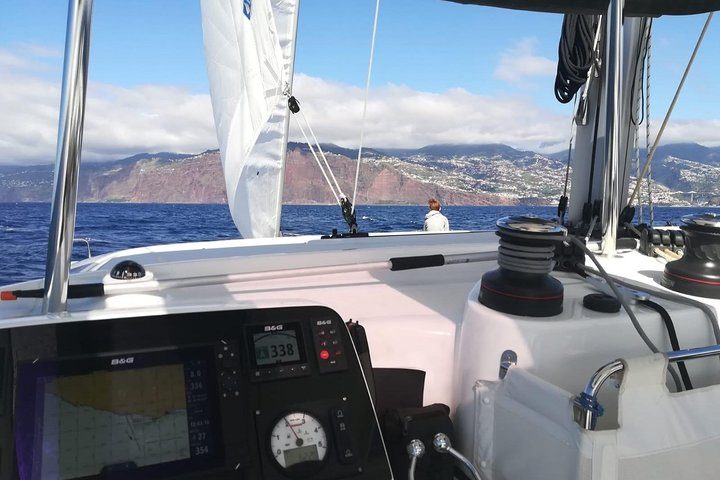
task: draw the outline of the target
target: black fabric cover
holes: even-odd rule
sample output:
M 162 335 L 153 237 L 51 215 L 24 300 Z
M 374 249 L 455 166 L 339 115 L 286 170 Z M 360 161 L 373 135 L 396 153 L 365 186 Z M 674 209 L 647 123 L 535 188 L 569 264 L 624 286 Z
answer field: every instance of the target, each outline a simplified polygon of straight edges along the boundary
M 379 416 L 390 410 L 402 408 L 415 408 L 422 407 L 423 403 L 423 399 L 425 372 L 420 370 L 391 368 L 374 368 L 373 372 L 376 395 L 375 402 L 376 410 Z
M 458 3 L 484 5 L 510 9 L 557 13 L 596 14 L 602 14 L 606 12 L 609 4 L 608 0 L 444 0 Z M 669 15 L 688 15 L 720 10 L 720 0 L 625 0 L 625 15 L 635 17 Z
M 454 467 L 453 458 L 448 454 L 441 454 L 435 451 L 432 442 L 435 434 L 442 432 L 450 438 L 451 444 L 455 441 L 453 424 L 449 416 L 450 408 L 443 404 L 435 404 L 420 408 L 410 408 L 391 410 L 383 417 L 383 433 L 395 480 L 407 480 L 410 461 L 406 448 L 412 439 L 419 439 L 425 444 L 425 454 L 417 462 L 415 473 L 415 480 L 452 480 Z

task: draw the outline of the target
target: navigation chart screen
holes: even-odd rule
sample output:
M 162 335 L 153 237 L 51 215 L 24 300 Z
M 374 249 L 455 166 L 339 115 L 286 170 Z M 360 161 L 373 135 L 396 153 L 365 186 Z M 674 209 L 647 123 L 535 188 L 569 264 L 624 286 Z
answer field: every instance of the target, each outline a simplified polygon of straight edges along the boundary
M 142 472 L 155 465 L 175 463 L 184 470 L 201 460 L 215 457 L 217 443 L 214 432 L 212 382 L 207 358 L 175 358 L 178 352 L 151 352 L 135 355 L 130 354 L 86 360 L 103 369 L 68 374 L 62 370 L 84 370 L 82 361 L 76 360 L 67 365 L 51 364 L 35 368 L 34 411 L 33 429 L 37 435 L 33 441 L 33 455 L 31 479 L 72 479 L 98 475 L 108 476 Z

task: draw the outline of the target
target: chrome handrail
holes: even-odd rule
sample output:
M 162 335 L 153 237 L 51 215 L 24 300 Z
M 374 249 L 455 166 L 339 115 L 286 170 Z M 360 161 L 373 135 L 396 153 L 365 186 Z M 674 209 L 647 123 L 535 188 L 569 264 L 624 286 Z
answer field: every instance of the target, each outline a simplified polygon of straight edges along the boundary
M 43 313 L 56 314 L 63 312 L 66 308 L 68 281 L 75 225 L 79 171 L 82 143 L 89 56 L 92 10 L 93 0 L 69 0 L 67 27 L 56 159 L 54 178 L 54 189 L 44 285 Z
M 573 403 L 575 411 L 575 420 L 584 430 L 594 430 L 596 426 L 597 418 L 603 414 L 603 408 L 597 400 L 597 396 L 604 383 L 613 375 L 624 370 L 626 364 L 621 360 L 616 360 L 603 366 L 595 372 L 586 385 L 582 393 L 575 397 Z M 664 354 L 670 363 L 707 357 L 712 356 L 720 356 L 720 345 L 711 345 L 713 346 L 702 347 L 668 352 Z
M 669 362 L 673 363 L 675 362 L 700 358 L 704 358 L 704 357 L 720 355 L 720 345 L 713 345 L 711 346 L 694 348 L 669 352 L 665 354 Z
M 594 430 L 596 425 L 597 418 L 603 414 L 603 409 L 597 400 L 597 395 L 604 384 L 611 376 L 624 369 L 624 363 L 620 360 L 616 360 L 605 365 L 596 371 L 590 379 L 582 393 L 575 398 L 573 403 L 575 408 L 575 420 L 583 429 L 590 430 Z
M 92 239 L 88 237 L 84 238 L 76 238 L 74 239 L 74 243 L 78 243 L 82 242 L 86 244 L 87 250 L 87 258 L 92 258 L 91 247 L 90 242 Z

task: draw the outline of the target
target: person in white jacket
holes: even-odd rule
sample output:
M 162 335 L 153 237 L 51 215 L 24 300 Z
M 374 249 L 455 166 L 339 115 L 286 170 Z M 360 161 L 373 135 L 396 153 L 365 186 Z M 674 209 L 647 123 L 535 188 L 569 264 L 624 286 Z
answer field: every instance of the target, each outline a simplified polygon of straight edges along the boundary
M 433 232 L 449 231 L 449 223 L 447 218 L 441 213 L 440 214 L 441 207 L 440 203 L 434 198 L 430 198 L 428 202 L 430 211 L 426 214 L 424 222 L 423 230 Z

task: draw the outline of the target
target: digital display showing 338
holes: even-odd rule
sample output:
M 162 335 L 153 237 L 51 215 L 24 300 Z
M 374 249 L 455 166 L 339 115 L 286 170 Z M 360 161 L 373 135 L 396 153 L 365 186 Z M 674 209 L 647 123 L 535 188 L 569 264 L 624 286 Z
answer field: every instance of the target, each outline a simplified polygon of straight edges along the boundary
M 298 342 L 297 333 L 294 329 L 281 329 L 253 334 L 253 341 L 255 353 L 255 361 L 257 366 L 263 366 L 299 362 L 301 358 Z

